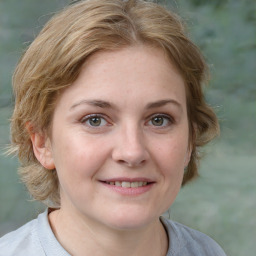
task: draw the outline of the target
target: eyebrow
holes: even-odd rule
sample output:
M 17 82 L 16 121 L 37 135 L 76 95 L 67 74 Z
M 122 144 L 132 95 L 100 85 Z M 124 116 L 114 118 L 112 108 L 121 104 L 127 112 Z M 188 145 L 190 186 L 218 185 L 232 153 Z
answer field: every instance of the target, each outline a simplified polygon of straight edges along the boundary
M 81 105 L 86 104 L 93 106 L 95 106 L 101 108 L 112 108 L 112 109 L 116 108 L 115 106 L 110 103 L 106 101 L 100 100 L 82 100 L 78 102 L 71 106 L 70 110 L 74 109 L 76 107 Z M 162 99 L 164 100 L 154 101 L 156 102 L 151 102 L 146 105 L 146 109 L 151 109 L 160 107 L 164 106 L 168 104 L 173 104 L 177 106 L 178 108 L 182 109 L 182 108 L 181 104 L 177 101 L 172 99 Z
M 168 104 L 173 104 L 180 108 L 181 109 L 182 109 L 182 105 L 177 101 L 172 99 L 162 99 L 164 100 L 155 101 L 157 102 L 152 102 L 147 104 L 146 107 L 148 109 L 156 108 L 164 106 Z
M 98 100 L 82 100 L 78 102 L 71 106 L 70 110 L 71 110 L 76 107 L 81 105 L 86 104 L 93 106 L 95 106 L 101 108 L 114 108 L 113 105 L 106 101 Z

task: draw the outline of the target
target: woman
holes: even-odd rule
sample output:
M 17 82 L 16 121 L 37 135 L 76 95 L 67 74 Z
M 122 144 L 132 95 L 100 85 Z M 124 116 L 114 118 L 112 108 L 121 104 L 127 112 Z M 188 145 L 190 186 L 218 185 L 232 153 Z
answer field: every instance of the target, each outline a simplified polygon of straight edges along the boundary
M 170 255 L 225 255 L 221 248 L 206 235 L 159 216 L 173 204 L 181 185 L 197 176 L 198 149 L 218 134 L 218 123 L 214 113 L 204 100 L 202 89 L 202 84 L 206 76 L 206 65 L 197 47 L 186 37 L 180 18 L 156 4 L 144 1 L 98 0 L 80 1 L 70 6 L 52 18 L 27 50 L 17 67 L 13 80 L 16 101 L 11 125 L 13 146 L 12 152 L 17 152 L 21 163 L 20 174 L 29 191 L 34 198 L 45 203 L 49 208 L 36 219 L 17 230 L 0 239 L 0 255 L 151 255 L 155 256 Z

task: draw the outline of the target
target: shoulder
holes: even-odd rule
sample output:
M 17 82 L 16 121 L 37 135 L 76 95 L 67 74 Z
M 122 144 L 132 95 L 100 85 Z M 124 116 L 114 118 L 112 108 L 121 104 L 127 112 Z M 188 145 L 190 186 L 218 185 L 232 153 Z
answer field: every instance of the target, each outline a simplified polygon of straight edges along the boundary
M 40 247 L 40 245 L 36 232 L 36 221 L 38 220 L 33 220 L 16 230 L 7 234 L 1 238 L 0 239 L 0 256 L 8 256 L 15 255 L 19 256 L 20 255 L 24 255 L 31 251 L 38 251 L 36 247 Z
M 166 219 L 161 217 L 161 220 L 166 229 L 169 236 L 169 250 L 167 256 L 185 255 L 194 256 L 226 256 L 222 248 L 211 238 L 203 233 L 176 222 Z
M 66 250 L 60 245 L 53 233 L 51 229 L 50 224 L 48 220 L 48 209 L 43 213 L 38 215 L 37 219 L 31 221 L 26 224 L 20 228 L 0 238 L 0 256 L 35 256 L 55 255 L 62 256 L 70 256 Z
M 16 230 L 7 234 L 1 238 L 0 239 L 0 256 L 17 256 L 26 255 L 30 256 L 31 255 L 35 255 L 35 253 L 39 256 L 44 255 L 37 232 L 37 225 L 38 219 L 36 219 L 29 222 L 23 226 Z

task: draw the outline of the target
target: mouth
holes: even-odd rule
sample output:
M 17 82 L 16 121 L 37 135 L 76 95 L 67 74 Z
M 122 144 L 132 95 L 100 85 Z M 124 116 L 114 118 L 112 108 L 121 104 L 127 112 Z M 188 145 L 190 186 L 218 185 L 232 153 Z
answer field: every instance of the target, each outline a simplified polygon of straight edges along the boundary
M 105 186 L 103 187 L 105 187 L 121 195 L 126 196 L 138 196 L 143 194 L 151 190 L 156 182 L 148 179 L 142 178 L 133 179 L 125 178 L 116 178 L 118 179 L 105 180 L 100 182 Z
M 132 181 L 134 182 L 126 181 L 104 181 L 105 184 L 106 182 L 106 184 L 118 187 L 129 188 L 137 188 L 146 186 L 153 183 L 154 182 L 140 181 Z
M 105 187 L 111 190 L 124 196 L 138 196 L 145 193 L 149 191 L 153 188 L 156 183 L 156 181 L 143 177 L 132 178 L 122 177 L 117 177 L 119 178 L 114 178 L 100 181 Z

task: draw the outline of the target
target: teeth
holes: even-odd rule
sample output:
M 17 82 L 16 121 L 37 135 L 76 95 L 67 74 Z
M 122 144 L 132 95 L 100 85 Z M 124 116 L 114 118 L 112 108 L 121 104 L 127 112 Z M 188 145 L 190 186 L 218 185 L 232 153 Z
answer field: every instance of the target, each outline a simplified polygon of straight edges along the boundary
M 121 182 L 117 181 L 112 183 L 115 183 L 113 185 L 121 187 L 122 186 Z
M 122 187 L 128 188 L 131 187 L 131 183 L 129 182 L 122 182 Z
M 110 181 L 112 182 L 107 182 L 108 184 L 117 186 L 127 188 L 135 188 L 145 186 L 149 183 L 147 182 L 141 182 L 143 181 L 136 182 L 120 181 Z
M 132 182 L 130 186 L 133 188 L 137 188 L 139 186 L 138 182 Z

